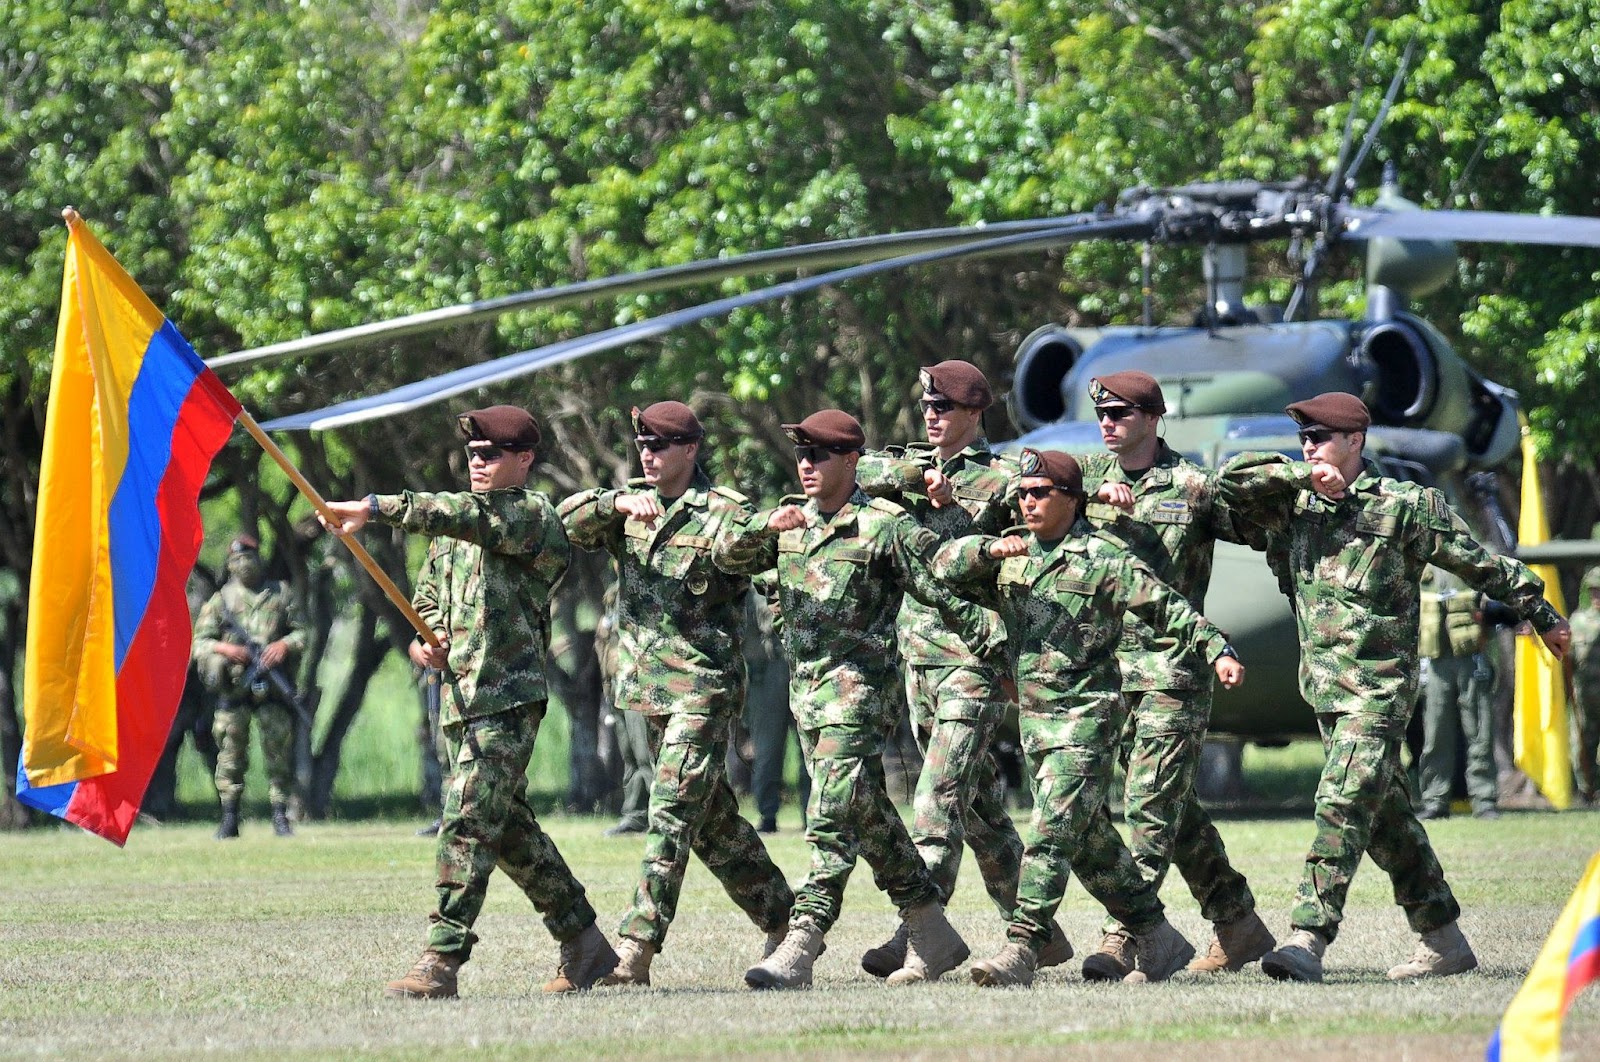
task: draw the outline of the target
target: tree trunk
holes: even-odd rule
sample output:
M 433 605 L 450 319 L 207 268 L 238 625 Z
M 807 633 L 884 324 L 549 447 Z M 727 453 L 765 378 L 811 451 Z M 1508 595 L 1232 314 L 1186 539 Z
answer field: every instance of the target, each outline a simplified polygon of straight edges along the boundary
M 370 681 L 390 649 L 388 640 L 376 635 L 377 617 L 373 609 L 363 601 L 357 619 L 357 632 L 350 676 L 329 722 L 320 747 L 313 756 L 311 780 L 305 795 L 307 815 L 312 818 L 325 818 L 331 806 L 332 792 L 339 768 L 343 742 L 363 702 Z

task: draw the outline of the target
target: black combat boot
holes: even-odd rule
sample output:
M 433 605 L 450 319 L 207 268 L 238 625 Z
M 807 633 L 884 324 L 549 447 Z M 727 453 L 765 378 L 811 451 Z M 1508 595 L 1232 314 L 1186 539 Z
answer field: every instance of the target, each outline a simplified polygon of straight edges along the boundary
M 289 821 L 286 805 L 282 803 L 273 803 L 271 813 L 273 829 L 276 836 L 281 837 L 293 836 L 294 832 Z
M 214 837 L 219 840 L 239 838 L 239 802 L 237 798 L 228 799 L 224 798 L 221 804 L 222 818 Z

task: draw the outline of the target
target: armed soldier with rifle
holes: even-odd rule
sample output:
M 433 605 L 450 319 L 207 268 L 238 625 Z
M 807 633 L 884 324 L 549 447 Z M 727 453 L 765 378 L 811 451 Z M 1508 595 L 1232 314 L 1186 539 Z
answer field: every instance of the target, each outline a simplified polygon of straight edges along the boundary
M 303 619 L 287 585 L 266 579 L 256 539 L 242 534 L 230 543 L 227 565 L 229 580 L 204 604 L 194 628 L 193 656 L 206 689 L 216 698 L 213 731 L 219 750 L 214 778 L 221 806 L 221 822 L 215 837 L 225 839 L 239 837 L 239 812 L 248 760 L 250 719 L 257 718 L 268 779 L 274 831 L 279 837 L 293 834 L 288 817 L 288 800 L 293 788 L 294 712 L 309 726 L 310 716 L 290 676 L 306 638 Z

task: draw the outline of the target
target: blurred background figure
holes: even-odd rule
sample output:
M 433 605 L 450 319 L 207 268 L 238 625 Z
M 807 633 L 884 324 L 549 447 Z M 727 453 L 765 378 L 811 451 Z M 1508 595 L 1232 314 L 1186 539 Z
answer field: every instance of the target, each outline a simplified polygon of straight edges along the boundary
M 781 805 L 785 762 L 795 725 L 789 706 L 789 670 L 778 638 L 776 617 L 758 581 L 747 599 L 743 648 L 747 672 L 747 689 L 744 724 L 750 738 L 750 787 L 759 817 L 758 830 L 763 833 L 777 832 L 777 815 Z M 796 799 L 803 812 L 810 795 L 810 779 L 801 767 Z
M 645 832 L 650 792 L 655 772 L 655 763 L 650 748 L 648 723 L 642 714 L 617 704 L 614 695 L 614 682 L 619 662 L 618 621 L 618 582 L 612 581 L 606 590 L 595 632 L 595 648 L 599 663 L 601 682 L 601 713 L 606 725 L 612 728 L 622 767 L 620 786 L 622 797 L 618 823 L 604 831 L 605 837 Z
M 1600 798 L 1600 780 L 1597 776 L 1597 748 L 1600 744 L 1600 568 L 1593 568 L 1584 575 L 1580 592 L 1580 607 L 1574 611 L 1570 619 L 1573 632 L 1572 652 L 1569 658 L 1573 685 L 1572 711 L 1573 757 L 1577 790 L 1586 802 L 1591 804 Z

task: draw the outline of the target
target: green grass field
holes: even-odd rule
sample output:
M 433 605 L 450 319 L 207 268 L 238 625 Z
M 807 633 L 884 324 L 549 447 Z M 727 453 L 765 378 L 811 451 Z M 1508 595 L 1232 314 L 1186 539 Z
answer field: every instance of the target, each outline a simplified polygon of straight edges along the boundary
M 857 969 L 858 954 L 893 929 L 893 911 L 861 868 L 810 993 L 755 994 L 743 989 L 741 973 L 759 955 L 760 935 L 734 909 L 702 867 L 691 868 L 680 913 L 649 990 L 599 990 L 580 997 L 543 998 L 537 988 L 555 969 L 555 948 L 526 899 L 498 877 L 479 925 L 483 940 L 462 975 L 462 1001 L 428 1004 L 384 1000 L 381 985 L 404 971 L 419 952 L 432 896 L 432 844 L 411 836 L 411 822 L 310 824 L 293 840 L 276 840 L 262 821 L 248 822 L 241 842 L 214 843 L 208 823 L 136 829 L 125 852 L 75 831 L 44 829 L 0 836 L 0 1054 L 11 1058 L 329 1057 L 370 1059 L 775 1056 L 1057 1057 L 1068 1053 L 1113 1058 L 1478 1058 L 1600 837 L 1600 812 L 1508 815 L 1496 823 L 1453 818 L 1430 829 L 1466 912 L 1462 921 L 1484 964 L 1473 974 L 1432 983 L 1389 985 L 1382 971 L 1409 954 L 1412 942 L 1381 873 L 1364 865 L 1323 986 L 1278 984 L 1258 973 L 1140 987 L 1084 984 L 1075 970 L 1048 972 L 1032 990 L 979 991 L 961 971 L 938 984 L 890 991 Z M 1249 876 L 1270 926 L 1282 933 L 1310 826 L 1305 815 L 1220 823 L 1236 862 Z M 630 896 L 641 848 L 638 838 L 602 839 L 598 820 L 553 818 L 549 829 L 587 887 L 609 935 Z M 978 957 L 999 946 L 1002 930 L 969 865 L 950 910 Z M 1565 1033 L 1569 1059 L 1600 1058 L 1600 992 L 1578 999 Z M 1074 884 L 1061 918 L 1080 949 L 1097 942 L 1099 918 L 1086 895 Z M 791 812 L 773 843 L 774 856 L 794 879 L 803 875 L 806 851 Z M 1207 933 L 1180 884 L 1165 889 L 1174 922 L 1202 947 Z

